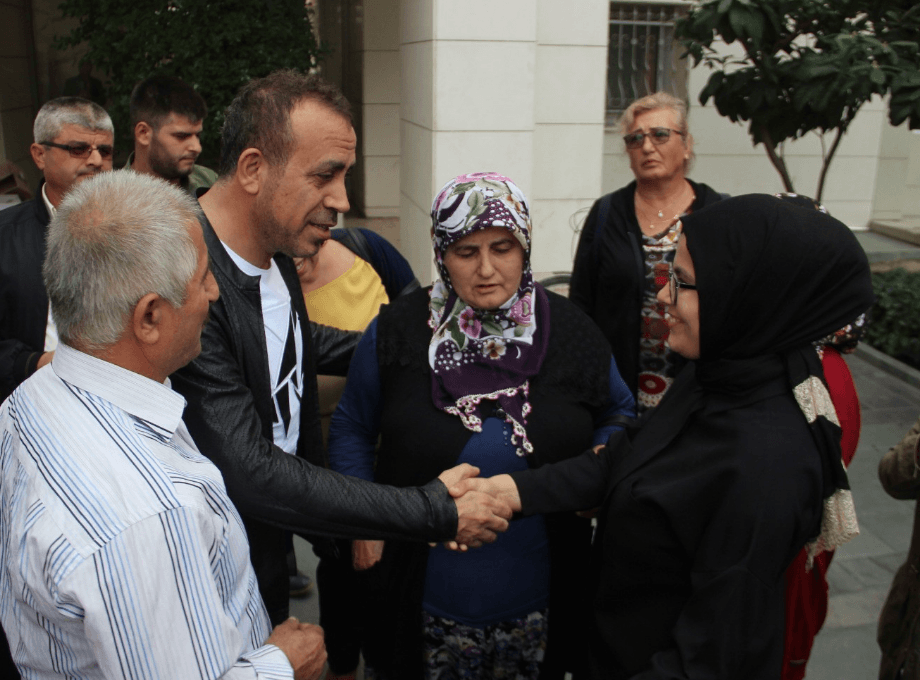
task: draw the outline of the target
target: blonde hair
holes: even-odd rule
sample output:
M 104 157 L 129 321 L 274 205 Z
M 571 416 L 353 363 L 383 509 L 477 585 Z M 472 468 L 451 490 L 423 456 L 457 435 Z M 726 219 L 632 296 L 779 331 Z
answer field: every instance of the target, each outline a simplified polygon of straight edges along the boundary
M 690 150 L 689 156 L 684 163 L 684 172 L 688 171 L 695 157 L 692 148 L 692 137 L 689 132 L 688 125 L 688 111 L 686 103 L 681 99 L 665 92 L 657 92 L 636 100 L 631 103 L 620 117 L 619 124 L 621 134 L 626 135 L 633 128 L 636 116 L 646 112 L 664 109 L 669 109 L 677 115 L 677 129 L 684 134 L 683 142 Z

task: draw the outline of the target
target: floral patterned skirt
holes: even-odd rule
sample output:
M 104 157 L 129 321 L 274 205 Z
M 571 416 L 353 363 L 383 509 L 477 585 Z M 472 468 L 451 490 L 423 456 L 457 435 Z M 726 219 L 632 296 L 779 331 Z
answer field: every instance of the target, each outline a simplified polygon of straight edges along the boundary
M 548 618 L 546 609 L 530 613 L 525 617 L 504 621 L 481 628 L 470 626 L 423 612 L 425 680 L 536 680 L 545 651 Z M 365 670 L 366 680 L 384 680 L 368 666 Z

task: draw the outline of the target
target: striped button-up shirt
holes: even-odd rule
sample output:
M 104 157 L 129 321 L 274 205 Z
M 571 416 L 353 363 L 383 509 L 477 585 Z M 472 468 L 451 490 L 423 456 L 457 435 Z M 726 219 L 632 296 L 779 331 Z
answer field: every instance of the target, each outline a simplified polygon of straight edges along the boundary
M 25 678 L 160 678 L 174 680 L 196 678 L 292 678 L 293 672 L 283 652 L 273 645 L 263 645 L 271 630 L 251 565 L 245 531 L 216 467 L 199 453 L 181 419 L 186 401 L 167 386 L 60 344 L 51 365 L 35 373 L 0 407 L 0 616 L 14 659 Z

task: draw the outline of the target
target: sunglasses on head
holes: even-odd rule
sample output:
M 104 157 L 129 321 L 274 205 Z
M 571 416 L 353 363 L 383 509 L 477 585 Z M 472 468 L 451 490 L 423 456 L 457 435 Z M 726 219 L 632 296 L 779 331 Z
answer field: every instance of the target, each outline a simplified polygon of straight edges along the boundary
M 113 145 L 91 145 L 86 143 L 66 144 L 62 144 L 51 142 L 40 142 L 42 146 L 52 147 L 68 151 L 72 157 L 83 159 L 89 157 L 93 150 L 97 151 L 102 159 L 108 159 L 112 157 L 113 153 Z
M 628 149 L 640 148 L 643 144 L 647 135 L 655 145 L 663 145 L 668 141 L 672 132 L 682 136 L 686 136 L 684 132 L 664 127 L 652 127 L 648 132 L 638 131 L 627 134 L 623 138 Z

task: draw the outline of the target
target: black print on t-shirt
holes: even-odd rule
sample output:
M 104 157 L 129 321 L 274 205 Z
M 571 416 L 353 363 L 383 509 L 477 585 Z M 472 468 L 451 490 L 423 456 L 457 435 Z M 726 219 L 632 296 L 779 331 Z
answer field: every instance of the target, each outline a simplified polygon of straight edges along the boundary
M 275 405 L 275 415 L 273 422 L 277 423 L 279 420 L 283 423 L 285 434 L 288 433 L 292 416 L 299 405 L 302 393 L 302 376 L 297 365 L 297 356 L 295 340 L 295 332 L 299 332 L 299 321 L 292 309 L 288 328 L 288 332 L 281 361 L 274 399 Z M 292 398 L 294 402 L 292 409 Z

